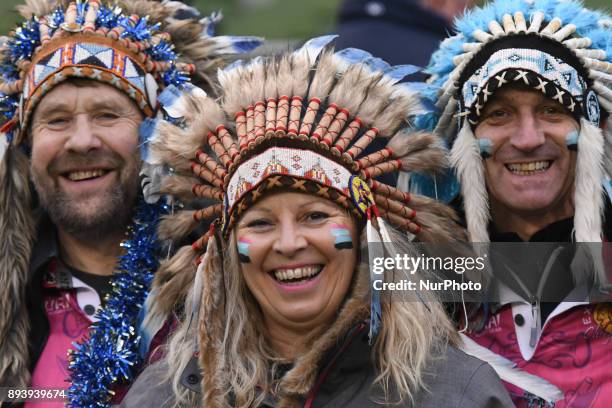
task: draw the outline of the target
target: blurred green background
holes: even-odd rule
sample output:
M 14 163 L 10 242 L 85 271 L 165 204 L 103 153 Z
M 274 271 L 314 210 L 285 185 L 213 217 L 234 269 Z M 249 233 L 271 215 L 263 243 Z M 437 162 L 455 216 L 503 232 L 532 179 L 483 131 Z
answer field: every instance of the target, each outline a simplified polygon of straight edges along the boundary
M 221 10 L 225 17 L 217 31 L 222 34 L 257 35 L 272 40 L 290 39 L 295 40 L 302 40 L 324 33 L 332 32 L 336 20 L 337 8 L 342 0 L 190 0 L 192 4 L 207 14 L 216 10 Z M 1 0 L 0 9 L 0 33 L 5 34 L 13 28 L 18 19 L 17 14 L 14 10 L 15 6 L 23 2 L 16 0 Z M 608 11 L 612 10 L 612 0 L 588 0 L 584 3 L 590 7 L 603 9 Z

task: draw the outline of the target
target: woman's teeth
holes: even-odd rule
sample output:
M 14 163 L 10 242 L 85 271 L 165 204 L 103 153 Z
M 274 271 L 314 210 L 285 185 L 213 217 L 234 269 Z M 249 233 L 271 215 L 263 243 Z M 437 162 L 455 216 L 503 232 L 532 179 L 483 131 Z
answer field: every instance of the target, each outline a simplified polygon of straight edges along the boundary
M 69 172 L 66 177 L 72 181 L 79 181 L 94 178 L 103 176 L 106 172 L 105 170 L 91 170 L 87 171 L 79 171 Z
M 547 170 L 551 166 L 552 161 L 538 161 L 536 162 L 522 163 L 518 163 L 506 164 L 506 167 L 513 173 L 519 175 L 529 175 L 538 172 L 542 172 Z
M 323 265 L 317 265 L 315 266 L 310 266 L 298 268 L 290 269 L 278 269 L 273 272 L 276 280 L 283 282 L 301 280 L 311 278 L 317 275 L 323 269 Z

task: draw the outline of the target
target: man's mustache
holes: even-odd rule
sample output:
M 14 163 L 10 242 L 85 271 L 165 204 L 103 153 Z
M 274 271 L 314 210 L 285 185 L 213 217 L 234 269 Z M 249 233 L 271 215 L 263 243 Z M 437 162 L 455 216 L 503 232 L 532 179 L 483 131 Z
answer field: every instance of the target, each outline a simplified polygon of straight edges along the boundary
M 514 162 L 527 161 L 537 159 L 554 159 L 560 157 L 562 153 L 559 146 L 553 142 L 547 140 L 544 144 L 531 151 L 526 151 L 518 149 L 508 144 L 501 147 L 498 151 L 494 153 L 496 160 L 504 162 Z
M 121 167 L 124 163 L 124 161 L 119 154 L 111 151 L 93 151 L 85 154 L 81 153 L 68 152 L 54 158 L 47 167 L 48 173 L 52 175 L 59 175 L 74 170 L 91 168 L 110 169 L 115 169 Z

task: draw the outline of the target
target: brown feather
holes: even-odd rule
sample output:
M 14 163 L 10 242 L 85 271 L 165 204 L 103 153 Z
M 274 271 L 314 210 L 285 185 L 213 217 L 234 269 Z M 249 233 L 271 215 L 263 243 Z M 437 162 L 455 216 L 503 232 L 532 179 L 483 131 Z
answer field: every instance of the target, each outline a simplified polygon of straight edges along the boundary
M 189 210 L 182 211 L 179 211 L 173 214 L 163 216 L 159 222 L 157 231 L 158 237 L 161 241 L 171 240 L 175 242 L 185 237 L 197 227 L 198 223 L 194 218 L 195 211 Z
M 430 133 L 419 132 L 411 133 L 410 130 L 402 130 L 392 137 L 387 146 L 393 151 L 393 157 L 399 158 L 402 163 L 402 170 L 407 171 L 436 172 L 448 167 L 447 152 L 443 144 L 438 137 Z
M 194 184 L 199 183 L 198 178 L 174 175 L 165 178 L 162 182 L 160 190 L 161 194 L 170 195 L 177 198 L 183 202 L 189 202 L 195 199 L 192 189 Z
M 308 94 L 308 98 L 318 98 L 323 102 L 327 97 L 335 80 L 338 67 L 333 55 L 333 50 L 327 50 L 322 52 L 313 77 Z
M 155 315 L 166 315 L 170 313 L 174 310 L 175 305 L 180 304 L 184 301 L 195 275 L 196 269 L 195 262 L 197 254 L 193 250 L 191 246 L 182 246 L 171 259 L 162 260 L 154 278 L 153 285 L 154 288 L 159 288 L 159 294 L 151 312 Z

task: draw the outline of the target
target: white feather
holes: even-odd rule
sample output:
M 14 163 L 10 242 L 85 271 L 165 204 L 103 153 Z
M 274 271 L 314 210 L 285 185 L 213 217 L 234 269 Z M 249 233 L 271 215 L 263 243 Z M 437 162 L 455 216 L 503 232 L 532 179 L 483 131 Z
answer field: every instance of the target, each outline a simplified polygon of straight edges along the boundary
M 9 146 L 7 135 L 4 133 L 0 133 L 0 161 L 2 161 L 6 152 L 8 149 L 8 144 Z
M 544 379 L 535 375 L 526 372 L 517 367 L 513 362 L 503 357 L 480 345 L 470 338 L 463 334 L 459 334 L 462 340 L 461 350 L 467 354 L 480 359 L 490 364 L 502 380 L 520 388 L 551 403 L 558 401 L 564 398 L 562 391 L 557 387 Z
M 581 122 L 581 128 L 578 143 L 578 155 L 576 163 L 575 189 L 574 198 L 575 206 L 574 225 L 577 242 L 601 242 L 603 210 L 604 206 L 602 184 L 604 177 L 603 163 L 604 157 L 604 137 L 601 129 L 583 118 Z
M 475 142 L 475 137 L 467 120 L 465 120 L 462 128 L 451 150 L 450 158 L 451 164 L 456 170 L 460 181 L 465 210 L 469 236 L 471 242 L 489 242 L 488 229 L 488 225 L 490 218 L 488 198 L 485 182 L 484 166 Z
M 295 52 L 299 58 L 305 55 L 311 67 L 314 64 L 318 56 L 323 49 L 333 40 L 339 36 L 336 35 L 327 35 L 313 38 L 306 42 L 300 49 Z

